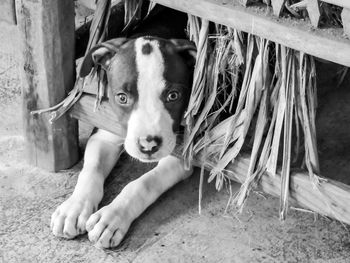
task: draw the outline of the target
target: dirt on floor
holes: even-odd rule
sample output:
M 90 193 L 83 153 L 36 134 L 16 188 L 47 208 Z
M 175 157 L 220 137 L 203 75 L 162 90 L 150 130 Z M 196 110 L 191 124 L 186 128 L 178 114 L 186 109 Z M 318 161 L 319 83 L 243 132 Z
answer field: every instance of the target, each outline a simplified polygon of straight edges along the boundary
M 103 250 L 95 248 L 85 234 L 73 240 L 58 239 L 51 234 L 49 226 L 51 215 L 55 208 L 72 193 L 78 174 L 82 166 L 81 162 L 71 169 L 57 173 L 52 173 L 27 165 L 25 158 L 24 140 L 22 135 L 20 85 L 18 70 L 17 32 L 15 27 L 8 26 L 0 23 L 0 39 L 7 40 L 0 43 L 0 263 L 25 262 L 338 262 L 349 262 L 350 254 L 350 236 L 349 227 L 336 221 L 291 209 L 285 222 L 280 222 L 278 218 L 279 199 L 258 193 L 252 193 L 242 214 L 238 215 L 230 210 L 225 213 L 226 205 L 230 195 L 228 187 L 217 193 L 213 184 L 205 184 L 203 192 L 202 213 L 198 214 L 198 196 L 199 174 L 197 170 L 190 179 L 180 183 L 166 193 L 141 216 L 132 226 L 127 236 L 120 246 L 115 249 Z M 339 178 L 345 182 L 350 182 L 350 103 L 349 79 L 340 89 L 335 87 L 336 79 L 334 78 L 337 68 L 331 65 L 333 69 L 324 79 L 320 78 L 320 104 L 318 122 L 319 145 L 323 172 L 333 178 Z M 152 167 L 135 161 L 124 155 L 113 171 L 105 186 L 106 195 L 101 206 L 110 202 L 130 180 L 139 176 Z M 81 144 L 83 148 L 91 126 L 81 124 Z M 239 184 L 232 183 L 232 192 L 239 190 Z

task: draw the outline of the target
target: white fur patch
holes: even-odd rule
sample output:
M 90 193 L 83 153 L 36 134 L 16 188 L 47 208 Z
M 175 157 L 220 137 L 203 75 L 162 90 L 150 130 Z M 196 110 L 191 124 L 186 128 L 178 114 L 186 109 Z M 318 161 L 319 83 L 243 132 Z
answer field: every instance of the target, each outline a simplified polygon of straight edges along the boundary
M 166 83 L 163 76 L 164 70 L 164 59 L 158 45 L 158 41 L 140 38 L 135 41 L 136 61 L 136 65 L 138 73 L 137 87 L 138 91 L 138 102 L 136 107 L 131 114 L 128 124 L 128 130 L 125 142 L 125 149 L 130 155 L 142 161 L 156 161 L 170 154 L 175 147 L 176 137 L 172 129 L 173 121 L 160 98 L 161 94 L 165 88 Z M 161 137 L 163 142 L 159 150 L 150 157 L 140 152 L 137 142 L 139 138 L 144 138 L 150 135 Z M 145 43 L 149 43 L 152 47 L 152 51 L 148 54 L 143 54 L 142 48 Z

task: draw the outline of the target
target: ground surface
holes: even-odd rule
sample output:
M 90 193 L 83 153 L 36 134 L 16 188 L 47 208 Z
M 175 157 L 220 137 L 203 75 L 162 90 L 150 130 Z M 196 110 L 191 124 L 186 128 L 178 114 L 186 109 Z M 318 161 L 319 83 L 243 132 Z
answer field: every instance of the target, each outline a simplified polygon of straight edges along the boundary
M 213 184 L 205 184 L 202 214 L 198 214 L 198 171 L 191 178 L 179 184 L 165 194 L 135 222 L 121 246 L 112 250 L 100 250 L 91 245 L 86 235 L 70 241 L 56 238 L 50 232 L 49 227 L 50 217 L 55 208 L 68 197 L 73 190 L 82 163 L 69 170 L 53 174 L 27 165 L 25 160 L 20 111 L 20 86 L 16 56 L 17 35 L 14 28 L 0 23 L 0 39 L 7 40 L 0 43 L 0 262 L 8 263 L 19 262 L 338 262 L 349 262 L 350 254 L 350 238 L 349 227 L 325 218 L 316 218 L 311 214 L 291 210 L 287 220 L 282 224 L 278 219 L 278 199 L 252 193 L 242 215 L 236 216 L 234 211 L 224 212 L 229 196 L 227 189 L 216 192 Z M 321 90 L 319 125 L 320 145 L 322 169 L 331 176 L 345 175 L 349 176 L 350 142 L 350 92 L 345 87 L 334 92 L 330 88 Z M 106 184 L 106 196 L 101 205 L 109 203 L 126 183 L 150 168 L 124 156 Z M 334 88 L 333 78 L 329 76 L 319 81 L 325 85 Z M 234 192 L 238 189 L 238 185 L 232 184 Z M 349 181 L 349 177 L 343 176 L 343 181 Z M 89 127 L 83 126 L 85 134 Z

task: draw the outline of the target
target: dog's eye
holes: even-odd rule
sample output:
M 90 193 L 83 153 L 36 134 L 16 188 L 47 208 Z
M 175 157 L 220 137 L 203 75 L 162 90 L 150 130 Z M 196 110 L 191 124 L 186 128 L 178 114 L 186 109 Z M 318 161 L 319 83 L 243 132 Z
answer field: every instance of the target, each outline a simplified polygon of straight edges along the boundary
M 128 96 L 124 93 L 119 93 L 115 96 L 117 101 L 121 104 L 127 104 L 128 102 Z
M 167 98 L 167 102 L 172 102 L 178 100 L 180 96 L 179 92 L 175 91 L 172 91 L 168 93 Z

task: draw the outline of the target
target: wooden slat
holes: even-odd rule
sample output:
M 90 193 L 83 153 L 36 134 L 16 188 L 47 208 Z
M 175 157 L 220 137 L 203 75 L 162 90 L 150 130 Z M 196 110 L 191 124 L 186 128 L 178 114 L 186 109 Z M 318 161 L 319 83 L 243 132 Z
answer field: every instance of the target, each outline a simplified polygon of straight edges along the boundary
M 290 200 L 294 205 L 311 210 L 319 214 L 333 218 L 345 223 L 350 224 L 350 209 L 349 205 L 350 199 L 350 186 L 344 184 L 336 181 L 330 180 L 319 183 L 319 190 L 314 186 L 306 172 L 296 172 L 291 174 L 290 189 Z M 259 183 L 259 188 L 263 191 L 274 196 L 279 197 L 281 192 L 281 177 L 279 172 L 275 177 L 265 173 L 262 177 Z M 249 165 L 250 160 L 250 156 L 241 156 L 234 163 L 229 165 L 226 169 L 232 172 L 231 179 L 242 183 L 245 180 Z
M 306 172 L 298 172 L 291 175 L 290 194 L 290 201 L 296 205 L 313 211 L 320 214 L 334 218 L 345 223 L 350 224 L 350 187 L 344 184 L 330 180 L 322 182 L 318 187 L 324 195 L 315 188 Z M 71 114 L 75 117 L 92 124 L 97 127 L 105 129 L 120 135 L 124 131 L 122 127 L 115 122 L 116 116 L 110 106 L 107 102 L 103 102 L 101 109 L 95 113 L 93 112 L 94 96 L 85 94 L 79 102 L 73 108 Z M 230 179 L 240 183 L 245 181 L 250 160 L 249 156 L 241 156 L 233 163 L 229 165 L 226 169 L 230 171 L 229 175 Z M 281 191 L 281 179 L 280 174 L 272 176 L 265 173 L 262 177 L 258 187 L 263 191 L 274 196 L 279 196 Z M 200 156 L 197 156 L 194 165 L 201 166 Z M 210 163 L 210 159 L 204 162 L 208 168 L 212 167 L 216 164 Z M 179 147 L 174 154 L 181 157 L 181 147 Z M 325 202 L 324 196 L 328 197 L 330 202 Z
M 116 114 L 112 111 L 107 101 L 104 101 L 101 106 L 96 112 L 94 111 L 95 103 L 95 96 L 90 94 L 84 94 L 82 97 L 74 106 L 70 111 L 71 116 L 84 122 L 88 123 L 97 127 L 114 133 L 124 137 L 126 132 L 125 127 L 121 126 L 118 122 L 118 118 Z
M 264 15 L 265 11 L 256 12 L 254 8 L 246 8 L 239 5 L 230 3 L 224 4 L 220 1 L 212 0 L 155 0 L 157 3 L 213 21 L 246 32 L 254 34 L 294 49 L 302 51 L 308 54 L 341 64 L 346 66 L 350 66 L 350 41 L 342 37 L 342 29 L 335 35 L 329 36 L 327 32 L 322 31 L 322 29 L 312 30 L 301 22 L 291 23 L 291 19 L 277 19 L 270 15 Z
M 12 25 L 14 25 L 17 23 L 16 19 L 15 0 L 1 0 L 0 3 L 0 22 L 2 21 Z
M 322 0 L 320 1 L 325 2 L 327 3 L 336 5 L 342 7 L 349 8 L 350 10 L 350 1 L 348 0 Z
M 48 114 L 32 115 L 31 111 L 50 107 L 62 101 L 66 97 L 67 93 L 74 85 L 75 62 L 74 57 L 74 2 L 70 0 L 50 1 L 38 0 L 40 1 L 17 0 L 16 3 L 18 23 L 21 39 L 21 57 L 20 66 L 22 81 L 23 111 L 24 132 L 28 159 L 30 164 L 52 171 L 56 171 L 68 168 L 77 162 L 79 156 L 78 151 L 78 130 L 77 121 L 68 116 L 64 116 L 51 125 L 48 120 Z

